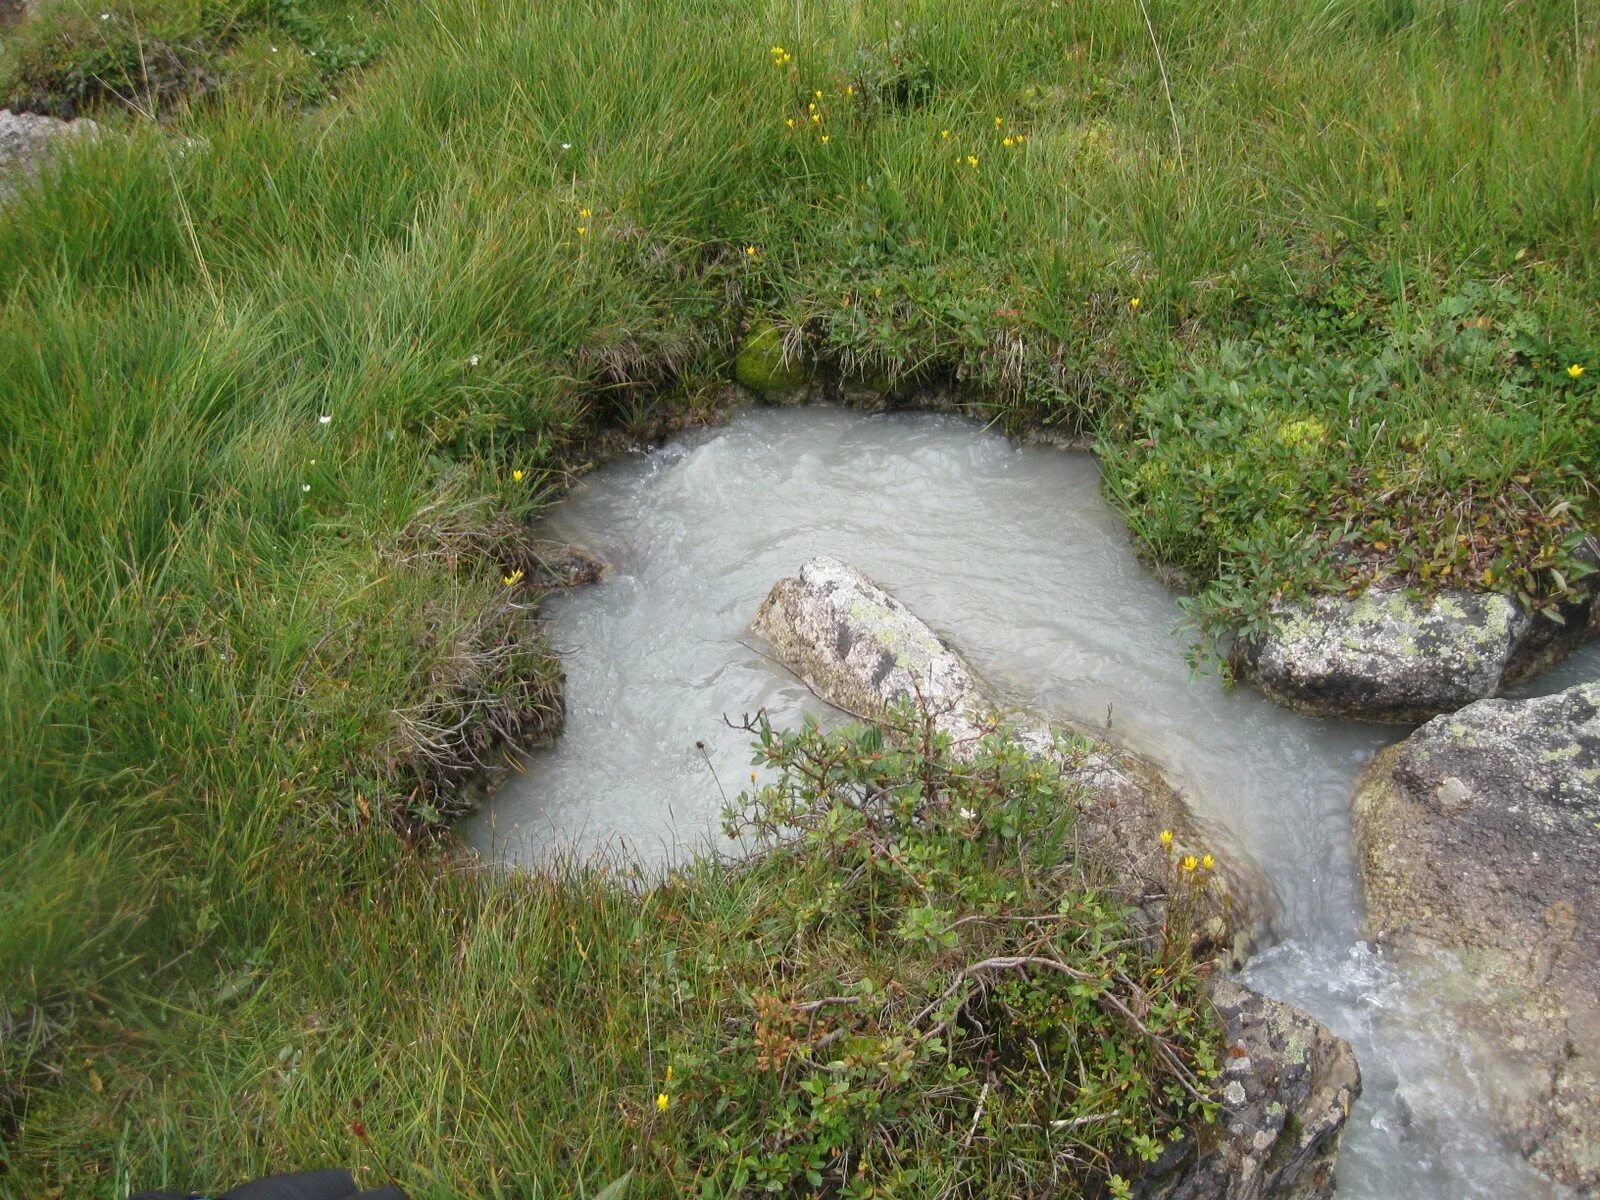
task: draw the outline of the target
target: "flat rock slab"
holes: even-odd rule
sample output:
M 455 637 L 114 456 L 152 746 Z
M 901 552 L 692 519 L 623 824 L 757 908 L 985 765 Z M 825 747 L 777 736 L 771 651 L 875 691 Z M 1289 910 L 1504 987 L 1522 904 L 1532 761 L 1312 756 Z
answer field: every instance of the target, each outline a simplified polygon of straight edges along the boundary
M 1333 1196 L 1337 1155 L 1349 1113 L 1361 1090 L 1361 1075 L 1352 1047 L 1306 1013 L 1226 979 L 1212 987 L 1212 1001 L 1225 1023 L 1228 1048 L 1224 1069 L 1223 1110 L 1218 1126 L 1171 1146 L 1134 1187 L 1138 1200 L 1322 1200 Z
M 1369 935 L 1405 953 L 1455 952 L 1461 967 L 1440 998 L 1462 1030 L 1481 1042 L 1492 1063 L 1498 1111 L 1535 1164 L 1561 1182 L 1600 1195 L 1600 680 L 1545 697 L 1521 701 L 1487 700 L 1435 719 L 1376 757 L 1359 784 L 1355 805 L 1357 842 L 1367 899 Z
M 876 716 L 890 705 L 920 696 L 938 716 L 938 725 L 958 749 L 973 744 L 993 727 L 997 709 L 965 662 L 922 621 L 856 569 L 836 559 L 821 556 L 805 563 L 798 577 L 779 580 L 761 606 L 753 627 L 770 642 L 778 659 L 828 702 L 864 718 Z M 1111 856 L 1115 870 L 1158 910 L 1172 881 L 1174 866 L 1159 836 L 1170 829 L 1176 854 L 1213 852 L 1218 861 L 1206 892 L 1213 909 L 1200 931 L 1205 950 L 1232 964 L 1242 960 L 1267 915 L 1268 885 L 1252 862 L 1222 844 L 1217 832 L 1202 825 L 1152 764 L 1077 729 L 1075 752 L 1062 754 L 1055 731 L 1043 722 L 1011 722 L 1010 733 L 1031 752 L 1059 763 L 1089 796 L 1080 826 L 1101 852 Z
M 1290 708 L 1316 716 L 1338 716 L 1386 722 L 1414 723 L 1494 695 L 1557 661 L 1593 632 L 1596 606 L 1591 598 L 1566 608 L 1566 625 L 1524 613 L 1514 600 L 1497 593 L 1450 591 L 1423 601 L 1400 591 L 1371 590 L 1358 597 L 1328 596 L 1276 612 L 1276 630 L 1244 641 L 1235 650 L 1234 666 L 1269 697 Z

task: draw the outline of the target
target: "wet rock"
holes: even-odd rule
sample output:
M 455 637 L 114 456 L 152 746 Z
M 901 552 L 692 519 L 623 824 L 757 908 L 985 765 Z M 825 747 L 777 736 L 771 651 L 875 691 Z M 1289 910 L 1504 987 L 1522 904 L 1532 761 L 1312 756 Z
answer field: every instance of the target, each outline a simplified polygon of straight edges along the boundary
M 1405 954 L 1452 951 L 1461 966 L 1440 989 L 1440 1008 L 1488 1063 L 1496 1110 L 1537 1167 L 1587 1194 L 1600 1194 L 1600 790 L 1600 680 L 1547 697 L 1520 701 L 1486 700 L 1433 720 L 1374 760 L 1359 784 L 1356 800 L 1357 843 L 1367 898 L 1369 934 Z
M 1564 624 L 1526 614 L 1511 598 L 1495 593 L 1448 591 L 1426 600 L 1411 598 L 1402 591 L 1370 591 L 1356 598 L 1325 596 L 1277 614 L 1280 624 L 1274 632 L 1241 642 L 1234 655 L 1235 668 L 1276 702 L 1314 716 L 1346 716 L 1376 721 L 1414 723 L 1496 694 L 1547 667 L 1597 631 L 1597 607 L 1591 598 L 1567 607 Z
M 753 627 L 771 643 L 777 657 L 829 703 L 867 718 L 890 704 L 919 695 L 939 716 L 939 725 L 957 747 L 972 743 L 993 727 L 995 708 L 964 661 L 911 612 L 850 565 L 821 556 L 804 564 L 798 578 L 779 580 L 761 606 Z M 1242 855 L 1222 846 L 1216 832 L 1204 827 L 1153 764 L 1081 730 L 1071 730 L 1070 746 L 1043 722 L 1012 724 L 1013 735 L 1033 753 L 1056 760 L 1089 796 L 1079 827 L 1129 884 L 1150 920 L 1157 922 L 1176 867 L 1159 839 L 1162 830 L 1172 830 L 1176 854 L 1215 852 L 1218 862 L 1203 893 L 1208 907 L 1197 924 L 1197 950 L 1230 963 L 1241 962 L 1267 914 L 1267 887 L 1259 871 Z
M 52 145 L 67 137 L 93 136 L 99 129 L 92 121 L 82 120 L 70 122 L 32 113 L 15 113 L 7 109 L 0 109 L 0 200 L 6 198 L 18 176 L 32 173 Z
M 608 564 L 598 556 L 579 546 L 561 543 L 541 543 L 528 548 L 528 577 L 533 586 L 549 589 L 560 589 L 584 586 L 599 581 L 609 570 Z
M 1213 985 L 1212 1001 L 1225 1022 L 1228 1051 L 1224 1066 L 1223 1111 L 1217 1124 L 1175 1144 L 1141 1176 L 1133 1192 L 1141 1200 L 1323 1200 L 1334 1195 L 1334 1169 L 1348 1114 L 1362 1087 L 1359 1067 L 1350 1046 L 1306 1013 L 1226 979 Z

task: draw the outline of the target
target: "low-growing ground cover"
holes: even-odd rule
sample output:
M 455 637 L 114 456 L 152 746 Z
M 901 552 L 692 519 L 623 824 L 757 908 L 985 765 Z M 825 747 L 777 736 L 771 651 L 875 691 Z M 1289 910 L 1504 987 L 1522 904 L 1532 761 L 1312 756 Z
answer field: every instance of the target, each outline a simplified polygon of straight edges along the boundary
M 506 882 L 450 872 L 420 830 L 441 817 L 453 773 L 553 726 L 551 668 L 528 621 L 534 563 L 515 529 L 607 444 L 717 414 L 743 331 L 768 326 L 801 357 L 891 391 L 954 381 L 983 418 L 1098 440 L 1108 486 L 1153 557 L 1190 577 L 1203 628 L 1255 621 L 1274 595 L 1351 585 L 1375 570 L 1517 591 L 1539 605 L 1576 581 L 1600 446 L 1596 16 L 1567 4 L 1407 4 L 908 2 L 512 4 L 395 2 L 372 18 L 339 7 L 243 9 L 236 27 L 187 8 L 45 9 L 6 34 L 7 72 L 33 50 L 67 75 L 35 74 L 41 107 L 69 95 L 112 128 L 0 213 L 0 585 L 1 977 L 15 1028 L 63 1027 L 46 1054 L 5 1038 L 6 1106 L 28 1120 L 7 1147 L 0 1189 L 115 1195 L 120 1186 L 320 1157 L 381 1164 L 425 1194 L 504 1194 L 494 1164 L 464 1183 L 461 1165 L 521 1136 L 543 1140 L 498 1160 L 555 1190 L 597 1186 L 636 1163 L 607 1091 L 645 1086 L 634 1058 L 569 1055 L 570 1045 L 635 1044 L 639 1030 L 582 992 L 515 992 L 552 963 L 591 960 L 612 993 L 634 979 L 633 906 L 592 879 Z M 318 109 L 271 87 L 209 88 L 191 109 L 170 88 L 162 125 L 116 115 L 117 75 L 170 20 L 242 34 L 196 44 L 197 64 L 274 34 L 292 11 L 330 31 L 352 13 L 372 23 L 335 40 L 386 49 Z M 312 1046 L 354 1046 L 328 1077 L 304 1071 Z M 392 1125 L 335 1104 L 366 1095 Z M 545 1015 L 570 1003 L 582 1038 Z M 523 1109 L 500 1105 L 527 1078 Z

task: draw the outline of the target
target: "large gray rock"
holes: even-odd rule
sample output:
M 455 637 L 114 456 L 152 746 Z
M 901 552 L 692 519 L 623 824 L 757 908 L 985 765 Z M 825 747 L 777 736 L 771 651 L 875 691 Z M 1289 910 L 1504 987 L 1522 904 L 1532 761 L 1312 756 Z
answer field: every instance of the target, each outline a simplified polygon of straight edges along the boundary
M 1228 1048 L 1224 1070 L 1223 1111 L 1218 1124 L 1171 1146 L 1141 1177 L 1134 1191 L 1139 1200 L 1320 1200 L 1333 1196 L 1337 1155 L 1350 1109 L 1362 1090 L 1359 1067 L 1351 1047 L 1310 1016 L 1285 1003 L 1262 996 L 1228 979 L 1213 984 L 1212 1001 L 1225 1022 Z
M 99 130 L 93 121 L 84 120 L 69 122 L 31 113 L 15 113 L 7 109 L 0 109 L 0 202 L 7 198 L 18 177 L 35 171 L 43 155 L 62 138 L 92 136 Z
M 1402 592 L 1370 590 L 1358 597 L 1325 596 L 1275 614 L 1278 626 L 1271 632 L 1241 641 L 1234 654 L 1234 666 L 1273 700 L 1299 711 L 1318 716 L 1347 716 L 1376 721 L 1414 723 L 1490 696 L 1542 670 L 1595 632 L 1600 608 L 1589 598 L 1565 608 L 1566 624 L 1528 615 L 1511 598 L 1495 593 L 1448 591 L 1424 601 Z
M 996 726 L 996 710 L 965 662 L 913 614 L 852 566 L 821 556 L 804 564 L 798 578 L 779 580 L 761 606 L 753 627 L 770 641 L 777 657 L 826 701 L 864 718 L 875 716 L 891 704 L 918 696 L 938 715 L 938 724 L 960 752 Z M 1145 909 L 1157 918 L 1175 868 L 1169 855 L 1214 853 L 1218 861 L 1204 892 L 1209 909 L 1197 928 L 1197 948 L 1233 964 L 1242 960 L 1267 914 L 1267 886 L 1258 869 L 1242 855 L 1221 844 L 1217 832 L 1204 827 L 1152 764 L 1078 729 L 1071 748 L 1064 750 L 1055 730 L 1041 722 L 1011 724 L 1012 735 L 1033 753 L 1056 761 L 1089 795 L 1079 826 L 1146 902 Z M 1172 851 L 1160 842 L 1163 829 L 1173 833 Z
M 1441 990 L 1440 1007 L 1492 1065 L 1490 1085 L 1498 1094 L 1496 1108 L 1534 1163 L 1560 1181 L 1600 1195 L 1600 790 L 1600 680 L 1542 698 L 1521 701 L 1485 700 L 1429 722 L 1407 739 L 1377 756 L 1361 780 L 1356 799 L 1356 834 L 1367 899 L 1369 935 L 1406 953 L 1455 952 L 1461 968 Z

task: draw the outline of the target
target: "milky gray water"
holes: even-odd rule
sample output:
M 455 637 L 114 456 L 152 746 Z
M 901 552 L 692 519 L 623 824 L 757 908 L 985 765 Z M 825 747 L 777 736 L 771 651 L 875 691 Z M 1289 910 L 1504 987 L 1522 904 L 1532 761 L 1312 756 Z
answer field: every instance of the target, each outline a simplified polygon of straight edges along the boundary
M 1254 986 L 1307 1008 L 1355 1045 L 1366 1083 L 1341 1154 L 1340 1196 L 1375 1199 L 1557 1196 L 1484 1121 L 1477 1051 L 1439 1023 L 1422 982 L 1397 972 L 1360 942 L 1350 808 L 1353 781 L 1363 762 L 1404 730 L 1295 716 L 1244 688 L 1230 694 L 1186 666 L 1178 598 L 1134 558 L 1124 523 L 1101 498 L 1091 456 L 1019 446 L 956 419 L 919 414 L 876 415 L 812 408 L 744 412 L 730 424 L 612 464 L 587 477 L 549 518 L 547 535 L 591 548 L 613 567 L 602 583 L 552 598 L 546 611 L 567 671 L 568 725 L 555 747 L 535 755 L 467 830 L 489 856 L 529 863 L 555 855 L 622 853 L 651 865 L 717 846 L 721 804 L 749 783 L 750 739 L 724 722 L 764 708 L 780 725 L 824 708 L 769 657 L 747 626 L 771 585 L 813 555 L 826 552 L 859 566 L 956 647 L 1005 700 L 1109 728 L 1111 738 L 1156 759 L 1199 811 L 1264 868 L 1278 898 L 1278 944 L 1255 958 L 1245 976 Z M 1542 691 L 1600 675 L 1600 648 L 1591 649 L 1539 683 Z

